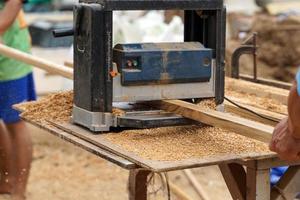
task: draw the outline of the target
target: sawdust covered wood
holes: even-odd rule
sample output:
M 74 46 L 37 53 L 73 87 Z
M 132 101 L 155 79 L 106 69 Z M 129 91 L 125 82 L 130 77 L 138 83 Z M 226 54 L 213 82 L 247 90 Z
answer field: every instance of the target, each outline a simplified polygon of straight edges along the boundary
M 119 146 L 144 158 L 152 160 L 171 161 L 196 158 L 208 158 L 212 156 L 217 156 L 250 153 L 264 153 L 268 152 L 268 148 L 266 144 L 238 135 L 238 134 L 221 129 L 212 127 L 201 127 L 191 126 L 189 127 L 174 127 L 140 130 L 123 131 L 122 133 L 112 133 L 105 135 L 105 138 L 111 142 Z

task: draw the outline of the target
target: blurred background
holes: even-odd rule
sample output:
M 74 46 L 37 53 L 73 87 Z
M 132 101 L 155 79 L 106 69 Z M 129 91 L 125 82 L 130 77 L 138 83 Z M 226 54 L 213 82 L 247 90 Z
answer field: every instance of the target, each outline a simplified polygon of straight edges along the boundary
M 287 82 L 291 82 L 294 78 L 295 71 L 300 64 L 300 2 L 297 0 L 247 0 L 242 1 L 238 0 L 225 0 L 228 11 L 227 24 L 227 29 L 226 73 L 230 75 L 231 58 L 233 53 L 247 38 L 251 37 L 253 33 L 257 33 L 257 71 L 258 77 L 274 79 Z M 72 37 L 55 39 L 52 35 L 52 30 L 67 27 L 72 27 L 72 8 L 76 1 L 68 0 L 31 0 L 25 6 L 26 15 L 32 37 L 33 47 L 33 54 L 37 55 L 61 64 L 72 61 Z M 125 42 L 145 42 L 182 41 L 183 35 L 183 13 L 179 11 L 134 11 L 124 12 L 114 12 L 114 44 Z M 72 83 L 62 78 L 36 70 L 37 87 L 38 93 L 42 95 L 46 93 L 72 88 Z M 252 75 L 253 69 L 253 55 L 246 55 L 241 57 L 240 68 L 240 73 Z M 55 48 L 55 55 L 52 53 Z

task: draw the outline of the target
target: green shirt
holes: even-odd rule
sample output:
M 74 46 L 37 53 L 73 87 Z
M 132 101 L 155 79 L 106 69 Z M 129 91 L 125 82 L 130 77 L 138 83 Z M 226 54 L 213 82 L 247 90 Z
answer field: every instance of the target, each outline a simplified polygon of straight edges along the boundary
M 37 4 L 46 3 L 50 3 L 53 1 L 51 0 L 28 0 L 28 3 L 31 4 Z
M 1 39 L 2 43 L 8 46 L 22 51 L 28 53 L 30 53 L 31 43 L 31 41 L 29 33 L 27 27 L 23 28 L 21 26 L 21 22 L 19 18 L 19 16 L 7 31 L 1 36 L 0 37 L 0 41 Z M 32 72 L 32 67 L 24 63 L 5 57 L 0 55 L 0 81 L 2 81 L 15 80 L 23 77 Z M 3 0 L 0 0 L 0 9 L 2 9 L 4 5 Z

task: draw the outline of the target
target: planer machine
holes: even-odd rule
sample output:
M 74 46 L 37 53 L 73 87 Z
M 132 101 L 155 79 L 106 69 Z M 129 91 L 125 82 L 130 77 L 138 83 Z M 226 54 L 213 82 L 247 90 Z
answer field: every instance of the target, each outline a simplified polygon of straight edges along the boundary
M 226 11 L 223 5 L 223 0 L 82 0 L 74 7 L 74 29 L 57 32 L 56 35 L 63 36 L 74 34 L 74 105 L 72 117 L 73 123 L 83 126 L 94 132 L 108 131 L 113 127 L 147 128 L 190 124 L 194 122 L 178 115 L 142 106 L 136 102 L 172 99 L 182 99 L 186 100 L 208 98 L 215 98 L 217 104 L 222 104 L 224 99 L 224 65 L 226 21 Z M 184 10 L 184 32 L 183 41 L 179 43 L 150 43 L 118 44 L 113 47 L 112 30 L 113 32 L 112 13 L 117 10 Z M 118 108 L 123 111 L 118 113 Z

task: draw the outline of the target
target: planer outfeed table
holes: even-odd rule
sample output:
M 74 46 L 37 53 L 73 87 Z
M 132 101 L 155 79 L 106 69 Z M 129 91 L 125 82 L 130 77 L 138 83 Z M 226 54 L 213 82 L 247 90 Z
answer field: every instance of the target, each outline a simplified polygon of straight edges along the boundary
M 38 123 L 25 118 L 23 119 L 31 124 L 43 129 L 56 136 L 104 159 L 130 171 L 129 180 L 129 200 L 147 200 L 147 177 L 152 172 L 165 172 L 200 167 L 218 165 L 223 175 L 225 181 L 233 199 L 257 200 L 282 199 L 292 199 L 297 192 L 300 185 L 300 162 L 288 162 L 282 161 L 274 154 L 269 152 L 257 154 L 248 154 L 224 155 L 222 156 L 212 155 L 208 158 L 176 161 L 151 161 L 144 159 L 113 144 L 104 139 L 102 135 L 95 135 L 91 134 L 86 130 L 73 125 L 66 123 L 49 122 L 49 124 Z M 291 166 L 275 187 L 270 188 L 270 168 L 282 166 L 287 166 Z M 20 111 L 24 111 L 20 107 L 16 106 Z

